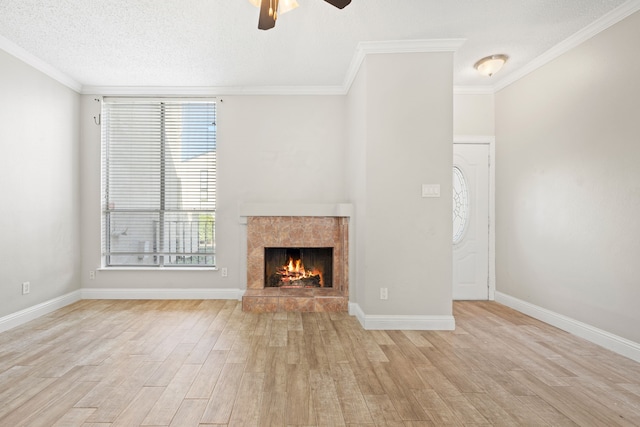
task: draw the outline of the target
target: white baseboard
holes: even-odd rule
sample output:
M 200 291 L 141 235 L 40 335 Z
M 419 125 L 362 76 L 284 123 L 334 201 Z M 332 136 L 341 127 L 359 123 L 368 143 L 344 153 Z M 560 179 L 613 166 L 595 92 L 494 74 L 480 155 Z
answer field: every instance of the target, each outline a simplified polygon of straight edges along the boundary
M 0 318 L 0 332 L 3 332 L 33 320 L 78 301 L 81 299 L 81 294 L 79 290 L 67 294 L 19 311 Z
M 612 351 L 636 361 L 640 363 L 640 344 L 626 339 L 579 321 L 505 294 L 496 291 L 495 301 L 556 327 Z
M 197 288 L 185 289 L 173 288 L 175 289 L 152 288 L 148 289 L 142 288 L 133 289 L 125 288 L 84 288 L 80 290 L 82 299 L 181 299 L 231 299 L 240 300 L 244 294 L 245 290 L 236 288 L 212 289 L 199 289 Z
M 455 320 L 453 316 L 421 315 L 366 315 L 358 304 L 354 303 L 349 303 L 349 314 L 356 317 L 364 329 L 369 330 L 455 330 Z

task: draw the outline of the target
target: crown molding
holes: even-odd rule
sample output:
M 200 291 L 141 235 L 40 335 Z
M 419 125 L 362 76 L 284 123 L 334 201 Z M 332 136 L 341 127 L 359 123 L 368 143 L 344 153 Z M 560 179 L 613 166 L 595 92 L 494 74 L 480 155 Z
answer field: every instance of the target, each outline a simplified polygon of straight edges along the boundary
M 630 0 L 608 13 L 563 41 L 553 47 L 524 66 L 520 68 L 496 82 L 493 88 L 494 93 L 501 90 L 534 71 L 588 40 L 594 36 L 616 24 L 636 12 L 640 10 L 640 0 Z
M 362 42 L 358 44 L 356 51 L 348 69 L 344 82 L 342 86 L 302 86 L 214 87 L 183 87 L 145 86 L 138 87 L 134 86 L 83 86 L 81 92 L 83 94 L 110 96 L 184 96 L 188 95 L 197 96 L 252 95 L 343 95 L 347 94 L 365 57 L 370 54 L 446 52 L 454 52 L 464 43 L 465 39 L 435 39 L 433 40 L 406 40 L 371 42 Z
M 343 95 L 344 93 L 342 86 L 266 86 L 244 87 L 220 87 L 198 86 L 83 86 L 80 94 L 91 95 L 116 96 L 204 96 L 261 95 Z
M 80 92 L 82 88 L 81 84 L 66 74 L 30 53 L 24 49 L 2 36 L 0 36 L 0 48 L 9 54 L 24 62 L 32 67 L 76 92 Z
M 343 95 L 347 94 L 365 57 L 371 54 L 444 52 L 454 52 L 464 43 L 465 39 L 400 40 L 394 41 L 360 42 L 348 68 L 342 86 L 309 86 L 215 87 L 145 86 L 101 86 L 83 85 L 71 77 L 28 52 L 4 37 L 0 35 L 0 48 L 69 88 L 81 94 L 134 96 L 155 95 L 178 96 L 182 95 L 201 96 L 242 95 Z M 555 46 L 524 66 L 507 75 L 491 86 L 454 86 L 454 94 L 493 94 L 501 90 L 631 15 L 640 10 L 640 0 L 629 0 L 623 4 Z
M 351 87 L 365 57 L 370 54 L 412 53 L 445 52 L 455 52 L 467 39 L 433 39 L 431 40 L 403 40 L 389 41 L 367 42 L 360 42 L 357 46 L 354 56 L 347 70 L 343 85 L 343 94 L 347 94 Z

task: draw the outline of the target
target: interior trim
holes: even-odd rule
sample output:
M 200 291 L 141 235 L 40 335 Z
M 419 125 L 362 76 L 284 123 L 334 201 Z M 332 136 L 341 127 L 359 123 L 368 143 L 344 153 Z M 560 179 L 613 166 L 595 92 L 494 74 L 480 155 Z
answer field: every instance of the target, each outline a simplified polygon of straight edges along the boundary
M 77 290 L 61 296 L 5 316 L 0 318 L 0 333 L 16 327 L 38 318 L 59 309 L 76 302 L 82 299 L 80 290 Z
M 73 90 L 79 93 L 82 91 L 82 84 L 77 81 L 65 73 L 47 63 L 4 37 L 0 35 L 0 48 L 9 54 L 22 61 L 53 79 Z
M 357 303 L 349 303 L 349 314 L 355 316 L 365 330 L 455 330 L 455 318 L 451 315 L 367 315 Z
M 237 288 L 210 288 L 206 289 L 194 288 L 189 289 L 171 288 L 166 289 L 164 288 L 82 288 L 80 291 L 82 299 L 129 299 L 133 300 L 142 299 L 153 299 L 157 300 L 170 299 L 204 299 L 241 300 L 245 290 Z
M 541 307 L 500 292 L 496 292 L 495 301 L 565 331 L 619 354 L 635 361 L 640 362 L 640 344 L 613 334 L 590 325 Z
M 363 60 L 368 54 L 387 53 L 438 52 L 455 51 L 464 43 L 465 39 L 408 40 L 373 42 L 359 42 L 351 62 L 346 72 L 342 86 L 304 86 L 222 87 L 140 86 L 99 86 L 83 85 L 71 77 L 28 52 L 0 35 L 0 48 L 75 91 L 81 94 L 100 95 L 120 95 L 133 96 L 156 95 L 168 96 L 177 95 L 206 96 L 241 95 L 343 95 L 347 94 Z M 550 49 L 519 69 L 499 80 L 494 85 L 472 86 L 454 86 L 454 94 L 492 94 L 501 90 L 622 20 L 640 10 L 640 0 L 629 0 L 623 4 L 600 18 Z
M 488 271 L 489 275 L 488 280 L 489 289 L 488 294 L 488 300 L 494 300 L 496 291 L 496 266 L 495 235 L 496 225 L 495 202 L 496 184 L 495 177 L 496 163 L 495 140 L 495 136 L 488 136 L 458 135 L 454 135 L 453 144 L 485 144 L 489 146 L 489 226 Z
M 592 23 L 553 47 L 524 66 L 496 82 L 493 88 L 494 93 L 501 90 L 569 51 L 636 12 L 640 9 L 640 0 L 629 0 Z

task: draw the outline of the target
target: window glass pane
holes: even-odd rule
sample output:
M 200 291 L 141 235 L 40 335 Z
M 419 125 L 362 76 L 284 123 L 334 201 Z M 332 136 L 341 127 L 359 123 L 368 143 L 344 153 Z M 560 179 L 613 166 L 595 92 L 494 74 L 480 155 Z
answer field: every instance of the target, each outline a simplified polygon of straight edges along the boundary
M 215 102 L 202 100 L 184 101 L 180 100 L 106 99 L 103 105 L 103 220 L 103 253 L 106 266 L 215 266 L 216 155 L 216 113 Z
M 456 244 L 461 242 L 464 236 L 469 218 L 469 194 L 466 180 L 462 172 L 458 167 L 454 167 L 453 170 L 453 243 Z

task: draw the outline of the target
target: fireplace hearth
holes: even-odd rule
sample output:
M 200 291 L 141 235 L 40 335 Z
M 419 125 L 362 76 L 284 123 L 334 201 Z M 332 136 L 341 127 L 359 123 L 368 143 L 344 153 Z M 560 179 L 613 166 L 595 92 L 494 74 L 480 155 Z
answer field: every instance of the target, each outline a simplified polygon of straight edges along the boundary
M 348 217 L 291 217 L 247 216 L 247 289 L 243 297 L 243 310 L 256 313 L 283 311 L 314 312 L 347 311 L 349 298 L 348 275 Z

